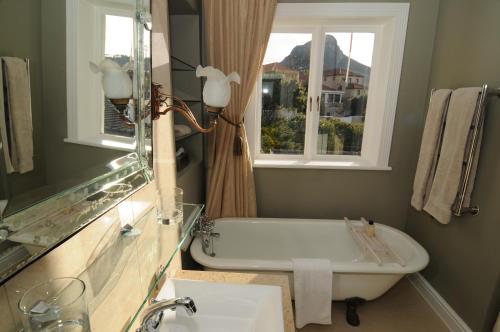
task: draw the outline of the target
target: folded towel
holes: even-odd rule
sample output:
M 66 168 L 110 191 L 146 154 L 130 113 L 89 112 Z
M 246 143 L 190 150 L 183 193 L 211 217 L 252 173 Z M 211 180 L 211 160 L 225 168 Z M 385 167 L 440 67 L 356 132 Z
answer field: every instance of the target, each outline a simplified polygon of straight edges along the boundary
M 0 156 L 3 157 L 3 161 L 5 168 L 7 174 L 13 173 L 15 171 L 12 165 L 10 154 L 10 146 L 8 138 L 9 134 L 8 128 L 6 122 L 6 111 L 4 107 L 5 101 L 4 93 L 3 74 L 3 67 L 2 62 L 0 57 L 0 132 L 1 152 Z
M 175 126 L 174 124 L 174 131 L 175 137 L 178 137 L 190 134 L 192 131 L 192 130 L 189 126 L 185 125 L 180 125 L 176 124 Z
M 310 323 L 325 324 L 331 324 L 332 284 L 332 280 L 333 276 L 330 261 L 325 259 L 293 259 L 294 286 L 296 323 L 297 328 L 301 328 Z
M 492 332 L 500 332 L 500 313 L 499 311 L 496 322 L 493 328 Z
M 437 166 L 434 179 L 428 200 L 423 209 L 430 214 L 441 223 L 446 224 L 450 222 L 452 214 L 452 208 L 457 196 L 460 185 L 463 180 L 464 166 L 464 162 L 471 147 L 471 136 L 473 126 L 478 126 L 480 136 L 481 138 L 484 117 L 481 118 L 479 123 L 474 123 L 474 116 L 478 101 L 481 88 L 463 88 L 453 91 L 450 100 L 440 155 Z M 472 191 L 480 148 L 480 139 L 479 139 L 467 191 L 469 196 L 465 201 L 470 202 L 470 195 Z
M 443 89 L 434 91 L 431 97 L 422 138 L 419 157 L 417 165 L 413 187 L 413 194 L 411 200 L 411 204 L 416 210 L 421 211 L 430 192 L 439 153 L 449 99 L 452 91 L 451 89 Z
M 7 124 L 10 134 L 9 146 L 11 161 L 14 170 L 20 173 L 24 173 L 33 170 L 33 130 L 31 108 L 31 96 L 29 76 L 25 60 L 11 57 L 2 57 L 5 87 L 4 88 L 6 100 L 6 112 L 9 118 Z

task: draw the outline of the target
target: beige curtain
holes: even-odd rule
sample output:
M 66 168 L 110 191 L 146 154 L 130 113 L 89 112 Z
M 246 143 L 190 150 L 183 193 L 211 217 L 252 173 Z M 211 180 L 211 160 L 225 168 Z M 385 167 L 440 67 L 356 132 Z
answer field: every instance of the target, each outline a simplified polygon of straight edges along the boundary
M 276 0 L 203 0 L 206 26 L 206 46 L 208 59 L 207 64 L 222 70 L 226 74 L 235 71 L 241 75 L 241 85 L 233 84 L 230 104 L 226 108 L 224 115 L 232 124 L 220 118 L 216 131 L 210 136 L 209 143 L 208 181 L 207 196 L 207 212 L 210 217 L 249 217 L 256 216 L 256 207 L 255 188 L 252 168 L 246 135 L 243 125 L 244 113 L 258 76 L 263 60 L 276 8 Z

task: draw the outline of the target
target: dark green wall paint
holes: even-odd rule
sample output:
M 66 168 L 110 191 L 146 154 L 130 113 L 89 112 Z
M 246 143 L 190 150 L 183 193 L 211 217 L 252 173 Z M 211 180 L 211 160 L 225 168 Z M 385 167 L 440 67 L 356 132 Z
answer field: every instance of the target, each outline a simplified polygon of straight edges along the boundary
M 10 56 L 30 59 L 31 96 L 33 125 L 34 159 L 34 171 L 23 174 L 12 174 L 8 176 L 9 191 L 12 196 L 41 186 L 45 181 L 45 174 L 43 136 L 43 130 L 42 121 L 43 117 L 42 108 L 42 65 L 41 52 L 40 29 L 41 19 L 40 14 L 41 2 L 29 0 L 2 0 L 0 3 L 0 56 Z
M 477 178 L 473 195 L 473 202 L 482 208 L 478 216 L 467 216 L 456 218 L 448 225 L 441 225 L 426 214 L 409 209 L 407 232 L 423 245 L 429 252 L 431 260 L 429 267 L 422 273 L 426 278 L 467 323 L 475 331 L 491 331 L 492 325 L 500 309 L 500 257 L 500 216 L 498 212 L 500 192 L 500 156 L 499 152 L 500 132 L 500 99 L 490 97 L 486 115 L 486 122 Z M 430 88 L 470 86 L 478 86 L 484 83 L 494 87 L 500 87 L 500 1 L 496 0 L 473 1 L 469 0 L 441 0 L 434 52 L 433 56 Z M 411 153 L 411 160 L 417 160 L 418 144 Z M 419 130 L 420 134 L 423 127 L 423 120 Z
M 126 154 L 126 152 L 68 143 L 63 142 L 67 135 L 66 72 L 66 37 L 65 0 L 38 1 L 30 0 L 0 0 L 0 56 L 13 56 L 30 59 L 31 88 L 34 153 L 34 170 L 25 174 L 12 174 L 7 177 L 11 200 L 10 213 L 48 196 L 94 178 L 109 171 L 105 166 L 110 161 Z
M 52 130 L 45 130 L 46 175 L 48 184 L 60 183 L 77 184 L 90 180 L 109 171 L 104 166 L 110 161 L 126 154 L 126 152 L 63 142 L 67 135 L 67 126 L 66 81 L 66 39 L 65 0 L 42 1 L 41 17 L 43 72 L 43 91 L 44 125 Z M 61 82 L 61 84 L 53 84 L 53 82 Z

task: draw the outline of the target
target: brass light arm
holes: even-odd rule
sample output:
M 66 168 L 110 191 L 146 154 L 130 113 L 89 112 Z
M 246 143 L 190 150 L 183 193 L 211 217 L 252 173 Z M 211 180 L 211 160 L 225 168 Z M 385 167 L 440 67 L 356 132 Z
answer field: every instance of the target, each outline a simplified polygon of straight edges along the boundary
M 198 131 L 202 133 L 210 133 L 216 128 L 218 117 L 223 114 L 224 108 L 207 107 L 207 112 L 214 114 L 215 118 L 211 120 L 208 128 L 204 128 L 200 126 L 188 105 L 181 99 L 175 96 L 165 94 L 160 91 L 161 85 L 153 83 L 152 87 L 152 106 L 151 110 L 152 120 L 157 120 L 162 115 L 166 114 L 170 111 L 178 112 L 187 119 L 190 124 Z M 171 104 L 168 103 L 169 100 Z

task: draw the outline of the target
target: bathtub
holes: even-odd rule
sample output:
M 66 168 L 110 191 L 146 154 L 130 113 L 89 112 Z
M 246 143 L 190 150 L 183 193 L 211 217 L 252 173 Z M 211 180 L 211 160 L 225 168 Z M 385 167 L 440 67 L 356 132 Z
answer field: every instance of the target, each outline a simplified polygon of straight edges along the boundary
M 370 301 L 382 295 L 404 276 L 422 270 L 429 263 L 429 257 L 425 249 L 407 234 L 391 227 L 376 223 L 376 235 L 384 241 L 403 260 L 405 264 L 389 263 L 379 264 L 355 242 L 345 222 L 340 220 L 292 219 L 249 218 L 223 218 L 215 220 L 215 232 L 220 233 L 220 237 L 214 239 L 214 258 L 203 252 L 200 237 L 194 240 L 190 249 L 192 258 L 208 270 L 214 270 L 284 274 L 288 275 L 293 296 L 292 258 L 324 258 L 330 260 L 333 276 L 332 300 L 343 300 L 356 296 Z M 360 225 L 362 221 L 354 221 L 355 225 Z

